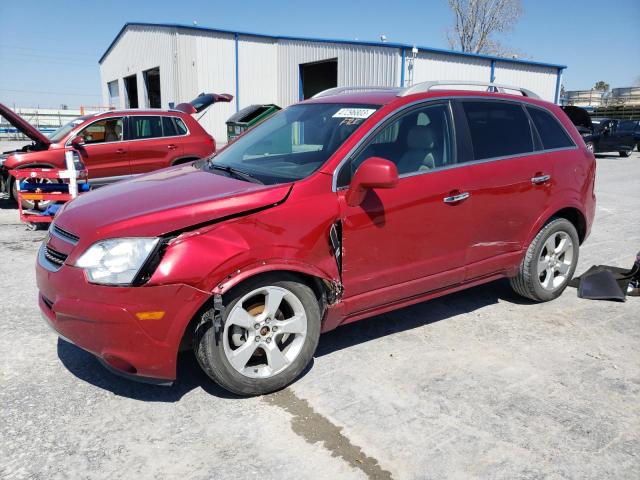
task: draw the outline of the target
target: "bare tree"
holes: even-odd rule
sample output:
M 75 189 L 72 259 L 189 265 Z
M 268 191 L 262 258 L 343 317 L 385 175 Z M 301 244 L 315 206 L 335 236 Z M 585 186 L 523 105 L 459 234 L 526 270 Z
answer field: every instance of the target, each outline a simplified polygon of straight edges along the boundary
M 488 54 L 503 56 L 514 56 L 513 52 L 501 45 L 499 41 L 495 39 L 495 34 L 505 33 L 511 30 L 522 14 L 521 0 L 448 0 L 449 5 L 453 11 L 455 18 L 455 24 L 447 33 L 450 47 L 464 52 Z

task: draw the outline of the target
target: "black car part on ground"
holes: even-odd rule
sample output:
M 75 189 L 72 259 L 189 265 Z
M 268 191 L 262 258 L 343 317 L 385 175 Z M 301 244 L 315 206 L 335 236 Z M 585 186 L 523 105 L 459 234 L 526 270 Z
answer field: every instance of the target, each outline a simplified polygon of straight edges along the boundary
M 573 279 L 569 282 L 569 286 L 578 288 L 578 297 L 587 299 L 625 301 L 627 295 L 632 296 L 640 296 L 640 251 L 631 269 L 626 269 L 618 267 L 602 265 L 595 265 L 591 267 L 582 275 Z

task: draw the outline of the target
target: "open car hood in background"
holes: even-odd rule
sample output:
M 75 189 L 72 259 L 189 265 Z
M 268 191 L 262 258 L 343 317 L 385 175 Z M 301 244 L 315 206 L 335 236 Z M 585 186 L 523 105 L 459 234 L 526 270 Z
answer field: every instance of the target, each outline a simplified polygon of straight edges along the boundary
M 51 144 L 50 139 L 40 132 L 32 125 L 14 112 L 6 106 L 0 103 L 0 115 L 3 117 L 14 127 L 34 141 L 40 144 L 47 146 Z
M 590 130 L 593 128 L 593 124 L 591 118 L 586 110 L 582 108 L 574 106 L 564 106 L 560 108 L 562 108 L 572 122 L 576 127 L 582 127 L 586 128 Z
M 203 92 L 190 102 L 186 103 L 180 103 L 174 108 L 188 114 L 199 113 L 203 111 L 214 103 L 223 102 L 230 102 L 234 97 L 230 94 L 221 94 L 209 93 L 207 94 Z

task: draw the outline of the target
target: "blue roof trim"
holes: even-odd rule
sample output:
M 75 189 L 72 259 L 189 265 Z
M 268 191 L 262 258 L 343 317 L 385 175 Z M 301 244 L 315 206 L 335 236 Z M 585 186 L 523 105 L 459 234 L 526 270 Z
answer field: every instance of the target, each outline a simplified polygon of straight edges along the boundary
M 264 34 L 252 32 L 240 31 L 181 24 L 165 23 L 131 22 L 126 22 L 114 39 L 100 58 L 98 63 L 101 63 L 111 50 L 120 37 L 129 26 L 176 28 L 197 31 L 213 32 L 233 35 L 248 36 L 278 40 L 304 41 L 313 42 L 346 44 L 368 46 L 391 48 L 396 49 L 411 48 L 415 47 L 424 52 L 498 61 L 503 62 L 545 67 L 566 69 L 567 67 L 564 65 L 500 57 L 496 56 L 462 52 L 453 50 L 434 48 L 410 44 L 386 42 L 363 41 L 335 39 Z

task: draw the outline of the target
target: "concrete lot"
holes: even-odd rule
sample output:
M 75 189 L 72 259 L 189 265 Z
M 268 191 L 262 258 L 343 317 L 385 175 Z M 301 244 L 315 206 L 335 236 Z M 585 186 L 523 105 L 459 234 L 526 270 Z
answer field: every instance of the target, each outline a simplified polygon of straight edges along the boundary
M 301 380 L 276 395 L 249 399 L 234 398 L 204 377 L 190 354 L 180 358 L 179 381 L 171 388 L 138 385 L 111 375 L 90 355 L 55 337 L 41 320 L 37 308 L 33 263 L 44 233 L 27 231 L 8 202 L 0 199 L 0 403 L 0 477 L 5 478 L 344 478 L 640 478 L 640 298 L 631 298 L 625 303 L 578 300 L 575 289 L 568 289 L 559 300 L 538 306 L 517 298 L 503 280 L 338 329 L 322 337 L 314 363 Z M 631 157 L 599 156 L 597 181 L 598 211 L 593 233 L 582 249 L 578 273 L 597 263 L 629 267 L 640 247 L 640 153 Z

